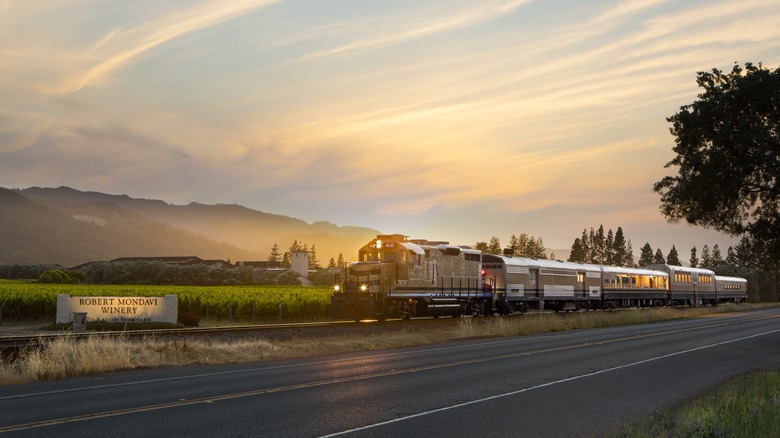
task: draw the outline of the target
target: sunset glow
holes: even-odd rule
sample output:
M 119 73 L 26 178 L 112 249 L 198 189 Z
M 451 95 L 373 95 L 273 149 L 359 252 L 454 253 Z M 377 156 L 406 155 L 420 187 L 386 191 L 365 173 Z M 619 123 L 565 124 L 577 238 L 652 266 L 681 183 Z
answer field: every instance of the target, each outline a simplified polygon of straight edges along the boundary
M 732 240 L 715 232 L 665 223 L 652 184 L 675 169 L 665 169 L 674 143 L 665 118 L 697 98 L 696 72 L 752 61 L 776 68 L 780 63 L 780 8 L 776 0 L 714 1 L 627 0 L 623 1 L 353 1 L 191 0 L 170 2 L 81 0 L 45 1 L 0 0 L 0 187 L 65 186 L 177 203 L 238 203 L 254 209 L 315 221 L 375 228 L 384 232 L 470 244 L 496 236 L 505 244 L 512 233 L 540 236 L 548 247 L 569 248 L 585 227 L 623 228 L 637 255 L 645 241 L 667 254 L 673 243 L 686 261 L 691 246 L 720 243 L 723 251 Z

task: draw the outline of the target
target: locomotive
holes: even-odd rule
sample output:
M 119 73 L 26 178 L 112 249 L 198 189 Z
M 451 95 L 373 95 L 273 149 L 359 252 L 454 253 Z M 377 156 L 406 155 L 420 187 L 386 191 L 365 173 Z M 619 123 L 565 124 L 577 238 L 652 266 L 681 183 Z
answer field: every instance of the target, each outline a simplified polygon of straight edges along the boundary
M 531 309 L 551 309 L 557 311 L 588 309 L 612 309 L 620 307 L 717 304 L 723 302 L 741 302 L 747 298 L 747 281 L 741 278 L 716 276 L 711 270 L 665 265 L 652 265 L 642 268 L 605 266 L 541 259 L 485 254 L 471 248 L 452 245 L 445 241 L 411 240 L 400 234 L 378 236 L 360 248 L 357 262 L 350 263 L 336 278 L 331 304 L 331 317 L 338 319 L 373 319 L 452 316 L 523 313 Z

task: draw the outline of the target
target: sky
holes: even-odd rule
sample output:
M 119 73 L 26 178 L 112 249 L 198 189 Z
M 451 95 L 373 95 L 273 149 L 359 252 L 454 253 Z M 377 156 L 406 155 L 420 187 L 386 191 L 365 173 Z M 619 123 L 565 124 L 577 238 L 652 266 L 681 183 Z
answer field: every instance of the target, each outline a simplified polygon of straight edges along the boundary
M 775 0 L 672 1 L 662 0 L 592 1 L 528 0 L 325 1 L 241 0 L 0 0 L 0 187 L 65 187 L 180 203 L 235 204 L 305 220 L 374 228 L 384 232 L 470 245 L 496 236 L 505 245 L 512 234 L 526 233 L 543 240 L 548 247 L 568 249 L 585 228 L 623 229 L 637 256 L 646 242 L 666 255 L 674 244 L 683 260 L 688 260 L 691 247 L 718 244 L 723 252 L 737 241 L 716 231 L 667 222 L 659 211 L 660 197 L 651 185 L 677 169 L 664 167 L 674 156 L 667 118 L 697 99 L 696 72 L 753 62 L 775 69 L 780 63 L 780 4 Z

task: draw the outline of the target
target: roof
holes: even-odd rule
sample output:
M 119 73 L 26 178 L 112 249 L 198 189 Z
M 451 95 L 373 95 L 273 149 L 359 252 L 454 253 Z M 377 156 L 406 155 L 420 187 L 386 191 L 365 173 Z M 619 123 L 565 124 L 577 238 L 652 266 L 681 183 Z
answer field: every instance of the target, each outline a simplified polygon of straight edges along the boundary
M 507 265 L 529 267 L 529 268 L 564 269 L 594 272 L 600 271 L 600 267 L 595 265 L 590 265 L 571 262 L 567 262 L 559 260 L 540 259 L 491 255 L 490 256 L 500 259 L 503 263 Z M 495 262 L 491 260 L 488 262 Z
M 401 245 L 408 250 L 414 252 L 415 254 L 422 255 L 425 253 L 423 249 L 418 245 L 414 243 L 408 242 L 400 242 Z

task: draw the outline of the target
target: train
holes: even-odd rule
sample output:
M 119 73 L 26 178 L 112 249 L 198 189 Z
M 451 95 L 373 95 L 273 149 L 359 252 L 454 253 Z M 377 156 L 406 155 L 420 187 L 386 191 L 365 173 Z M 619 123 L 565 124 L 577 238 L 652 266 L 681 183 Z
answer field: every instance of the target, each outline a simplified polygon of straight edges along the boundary
M 661 264 L 651 265 L 640 268 L 607 266 L 483 253 L 469 247 L 453 245 L 446 241 L 413 240 L 401 234 L 377 235 L 358 250 L 358 261 L 350 263 L 336 277 L 330 307 L 331 316 L 336 319 L 351 319 L 357 321 L 369 319 L 383 321 L 388 318 L 398 318 L 483 315 L 523 313 L 532 309 L 565 311 L 685 305 L 692 306 L 730 302 L 739 303 L 747 300 L 747 282 L 744 278 L 717 276 L 712 270 Z

